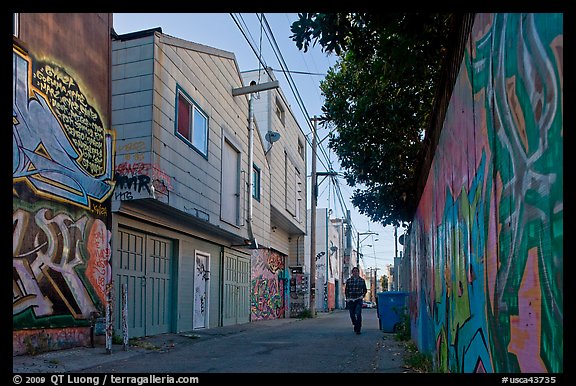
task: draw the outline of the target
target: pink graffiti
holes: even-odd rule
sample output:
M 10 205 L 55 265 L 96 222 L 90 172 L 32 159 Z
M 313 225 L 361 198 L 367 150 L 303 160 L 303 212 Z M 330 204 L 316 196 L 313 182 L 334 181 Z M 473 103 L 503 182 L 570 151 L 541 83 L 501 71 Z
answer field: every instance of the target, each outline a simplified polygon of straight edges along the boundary
M 107 284 L 111 282 L 111 270 L 110 265 L 111 249 L 110 245 L 111 233 L 100 219 L 96 219 L 93 224 L 89 234 L 87 247 L 89 254 L 89 259 L 86 273 L 90 282 L 93 286 L 102 302 L 105 303 L 106 299 L 105 293 Z
M 116 173 L 121 176 L 126 176 L 145 175 L 150 176 L 156 192 L 164 194 L 168 194 L 169 191 L 173 191 L 173 187 L 170 176 L 168 175 L 156 165 L 151 163 L 135 162 L 123 162 L 116 167 Z

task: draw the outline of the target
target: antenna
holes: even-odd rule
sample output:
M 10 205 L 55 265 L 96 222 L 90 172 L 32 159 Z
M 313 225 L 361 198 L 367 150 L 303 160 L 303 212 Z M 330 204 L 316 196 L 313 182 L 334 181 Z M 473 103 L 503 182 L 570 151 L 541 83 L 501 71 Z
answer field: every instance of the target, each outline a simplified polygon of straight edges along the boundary
M 280 133 L 272 131 L 268 131 L 265 136 L 265 138 L 268 142 L 273 143 L 279 140 L 281 136 Z

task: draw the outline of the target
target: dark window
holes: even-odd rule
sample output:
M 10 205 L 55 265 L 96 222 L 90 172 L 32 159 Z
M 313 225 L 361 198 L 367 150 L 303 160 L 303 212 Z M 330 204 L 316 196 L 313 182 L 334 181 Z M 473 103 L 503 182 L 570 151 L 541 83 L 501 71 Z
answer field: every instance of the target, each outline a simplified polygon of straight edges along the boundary
M 208 118 L 200 108 L 189 98 L 182 92 L 178 90 L 177 119 L 177 133 L 195 149 L 205 157 L 208 155 Z
M 260 201 L 260 195 L 261 177 L 261 173 L 259 168 L 255 165 L 253 165 L 253 186 L 252 195 L 256 200 Z

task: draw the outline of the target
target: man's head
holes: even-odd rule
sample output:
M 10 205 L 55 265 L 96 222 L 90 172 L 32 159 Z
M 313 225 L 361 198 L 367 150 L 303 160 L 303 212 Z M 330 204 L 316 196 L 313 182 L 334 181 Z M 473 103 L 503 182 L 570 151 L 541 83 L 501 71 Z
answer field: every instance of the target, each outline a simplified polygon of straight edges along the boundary
M 359 268 L 357 267 L 353 267 L 351 272 L 353 276 L 358 277 L 359 275 Z

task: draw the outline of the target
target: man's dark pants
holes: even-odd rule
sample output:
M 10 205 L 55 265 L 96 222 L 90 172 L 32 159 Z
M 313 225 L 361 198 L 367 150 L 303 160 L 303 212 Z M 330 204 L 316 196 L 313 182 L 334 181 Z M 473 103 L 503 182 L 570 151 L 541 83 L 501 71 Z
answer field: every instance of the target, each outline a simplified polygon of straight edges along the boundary
M 348 307 L 352 323 L 354 326 L 354 331 L 358 333 L 361 331 L 362 323 L 362 306 L 363 300 L 359 298 L 358 300 L 350 301 L 348 303 Z

